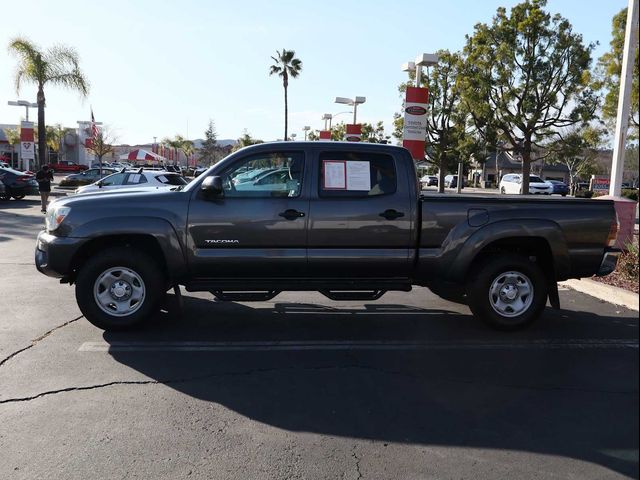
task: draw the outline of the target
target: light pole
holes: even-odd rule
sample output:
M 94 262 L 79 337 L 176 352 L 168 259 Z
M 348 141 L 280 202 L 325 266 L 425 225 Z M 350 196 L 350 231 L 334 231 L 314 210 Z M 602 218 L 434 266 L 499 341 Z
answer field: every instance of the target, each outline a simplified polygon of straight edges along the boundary
M 292 141 L 295 141 L 295 139 L 297 135 L 296 133 L 291 133 L 290 136 Z
M 349 114 L 354 113 L 351 111 L 342 111 L 344 112 L 339 112 L 335 114 L 331 114 L 327 113 L 323 115 L 321 119 L 325 121 L 325 130 L 327 130 L 327 119 L 329 122 L 329 130 L 331 130 L 332 126 L 332 119 L 342 114 Z
M 304 135 L 304 140 L 307 141 L 307 139 L 308 131 L 312 128 L 309 126 L 305 126 L 303 127 Z
M 361 96 L 357 96 L 353 99 L 344 97 L 336 97 L 334 103 L 345 104 L 353 107 L 353 124 L 356 125 L 357 111 L 357 106 L 366 102 L 366 97 Z
M 18 100 L 16 101 L 10 101 L 9 100 L 8 105 L 13 106 L 21 106 L 25 107 L 26 113 L 26 121 L 29 121 L 29 108 L 37 108 L 39 104 L 30 102 L 23 100 Z
M 402 70 L 406 72 L 416 71 L 416 87 L 420 87 L 420 83 L 422 72 L 422 67 L 427 67 L 437 65 L 439 58 L 437 54 L 422 53 L 416 57 L 415 62 L 408 62 L 402 65 Z

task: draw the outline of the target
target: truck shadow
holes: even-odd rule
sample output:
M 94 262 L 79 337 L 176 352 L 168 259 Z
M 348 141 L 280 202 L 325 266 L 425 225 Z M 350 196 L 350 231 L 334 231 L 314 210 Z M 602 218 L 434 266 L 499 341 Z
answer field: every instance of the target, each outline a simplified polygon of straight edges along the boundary
M 219 404 L 250 419 L 290 431 L 388 442 L 519 451 L 572 458 L 597 464 L 629 476 L 638 476 L 638 375 L 637 320 L 627 318 L 617 327 L 613 322 L 621 319 L 568 311 L 547 311 L 542 320 L 529 330 L 512 334 L 492 332 L 470 316 L 446 308 L 430 310 L 402 305 L 372 304 L 356 307 L 328 306 L 312 303 L 279 302 L 250 306 L 185 297 L 182 313 L 161 313 L 152 327 L 139 332 L 103 334 L 113 359 L 192 397 Z M 173 345 L 220 345 L 218 349 L 175 351 L 162 349 L 134 351 L 120 350 L 117 345 L 168 342 Z M 628 337 L 632 343 L 625 347 L 588 347 L 595 340 Z M 572 348 L 567 340 L 586 339 Z M 428 345 L 423 348 L 410 347 L 416 343 Z M 582 333 L 588 324 L 590 335 Z

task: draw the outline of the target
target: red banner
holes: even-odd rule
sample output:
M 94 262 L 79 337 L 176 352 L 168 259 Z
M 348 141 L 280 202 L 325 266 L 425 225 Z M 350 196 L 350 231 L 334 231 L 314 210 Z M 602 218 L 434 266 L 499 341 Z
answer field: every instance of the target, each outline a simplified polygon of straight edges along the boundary
M 346 129 L 345 140 L 352 142 L 361 142 L 361 124 L 347 124 Z
M 20 138 L 21 142 L 34 142 L 34 133 L 33 122 L 22 121 L 20 131 Z
M 415 87 L 407 87 L 404 108 L 404 119 L 403 146 L 409 150 L 414 160 L 423 160 L 425 156 L 425 151 L 427 120 L 428 96 L 428 89 Z
M 331 140 L 331 131 L 327 130 L 322 130 L 319 132 L 319 136 L 320 140 Z

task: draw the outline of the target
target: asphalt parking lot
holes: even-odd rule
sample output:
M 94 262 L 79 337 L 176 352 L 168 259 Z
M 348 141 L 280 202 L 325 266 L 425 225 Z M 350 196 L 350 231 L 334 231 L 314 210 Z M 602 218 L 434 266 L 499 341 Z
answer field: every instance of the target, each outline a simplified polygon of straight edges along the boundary
M 374 302 L 332 302 L 316 293 L 285 293 L 266 303 L 214 302 L 209 294 L 188 294 L 181 310 L 173 294 L 153 324 L 138 332 L 113 334 L 99 331 L 80 316 L 72 288 L 37 273 L 33 264 L 34 238 L 44 222 L 37 200 L 0 202 L 0 276 L 3 286 L 0 314 L 0 479 L 66 478 L 339 479 L 429 479 L 638 478 L 638 313 L 568 290 L 561 290 L 562 311 L 547 310 L 542 319 L 527 331 L 509 334 L 494 332 L 475 321 L 466 307 L 441 300 L 425 289 L 389 294 Z

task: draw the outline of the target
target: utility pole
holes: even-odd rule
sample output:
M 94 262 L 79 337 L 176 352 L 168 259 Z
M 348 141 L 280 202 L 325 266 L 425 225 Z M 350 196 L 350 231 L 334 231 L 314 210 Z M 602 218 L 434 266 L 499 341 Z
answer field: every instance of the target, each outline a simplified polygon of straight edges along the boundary
M 638 29 L 638 6 L 639 0 L 629 0 L 628 3 L 624 50 L 623 54 L 622 69 L 620 75 L 620 88 L 615 132 L 613 158 L 610 187 L 609 195 L 617 197 L 621 195 L 621 189 L 623 176 L 626 141 L 630 104 L 630 100 L 635 53 L 637 45 Z

